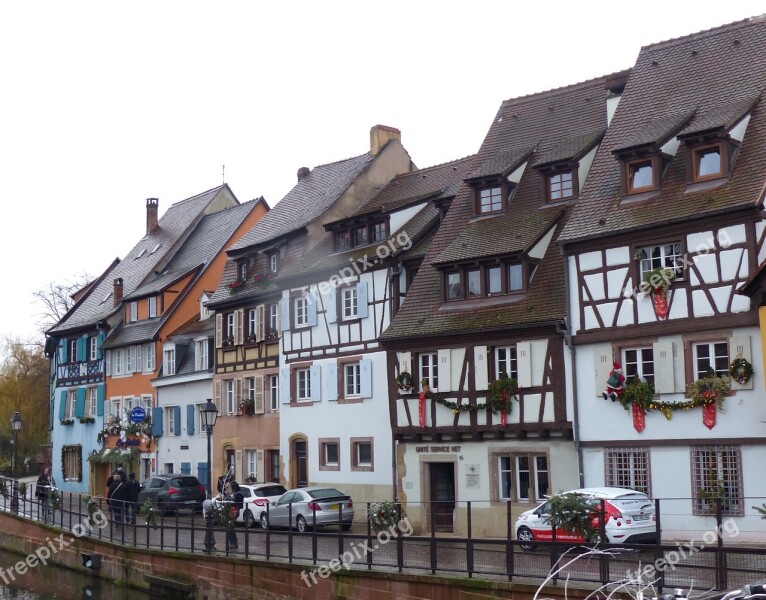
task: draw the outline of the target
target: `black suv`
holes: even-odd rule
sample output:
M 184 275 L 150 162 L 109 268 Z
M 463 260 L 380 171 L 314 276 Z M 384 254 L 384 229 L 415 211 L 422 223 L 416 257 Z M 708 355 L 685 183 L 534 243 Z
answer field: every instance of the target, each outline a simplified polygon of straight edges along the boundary
M 206 497 L 205 489 L 196 476 L 170 473 L 166 474 L 156 475 L 148 479 L 144 483 L 137 500 L 139 509 L 148 498 L 155 504 L 163 515 L 170 511 L 184 508 L 199 512 L 202 510 L 202 504 Z

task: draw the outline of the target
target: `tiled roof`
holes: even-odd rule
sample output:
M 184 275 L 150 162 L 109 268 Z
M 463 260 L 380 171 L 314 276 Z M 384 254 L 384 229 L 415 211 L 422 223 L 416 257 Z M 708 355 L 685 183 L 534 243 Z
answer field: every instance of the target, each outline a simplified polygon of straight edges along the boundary
M 613 152 L 618 153 L 633 148 L 650 145 L 660 147 L 671 138 L 678 134 L 679 130 L 693 117 L 695 111 L 687 111 L 685 112 L 659 116 L 653 115 L 649 115 L 649 120 L 643 124 L 630 135 L 620 147 L 615 149 Z
M 91 325 L 115 312 L 112 295 L 114 278 L 123 278 L 123 294 L 130 294 L 154 271 L 169 251 L 173 250 L 189 229 L 221 191 L 229 187 L 222 185 L 190 198 L 171 205 L 158 222 L 158 226 L 150 233 L 144 236 L 114 269 L 108 278 L 104 278 L 98 285 L 72 312 L 49 331 L 53 336 L 69 330 Z
M 594 147 L 603 136 L 606 130 L 606 126 L 596 130 L 581 134 L 577 134 L 563 140 L 554 146 L 547 152 L 538 154 L 535 159 L 535 163 L 537 167 L 549 164 L 571 161 L 579 158 L 586 152 Z
M 705 113 L 699 115 L 697 119 L 680 133 L 678 137 L 682 137 L 717 129 L 728 130 L 750 111 L 755 104 L 760 100 L 760 97 L 755 97 L 736 102 L 728 103 L 714 108 Z
M 150 341 L 159 330 L 163 322 L 162 318 L 158 317 L 130 323 L 125 323 L 113 330 L 103 344 L 102 348 L 107 349 L 132 345 Z
M 306 176 L 297 183 L 287 195 L 274 205 L 272 209 L 260 219 L 258 223 L 236 243 L 231 246 L 228 250 L 238 250 L 264 243 L 301 228 L 313 221 L 335 202 L 338 198 L 367 167 L 375 159 L 372 154 L 366 153 L 356 157 L 316 167 Z
M 756 17 L 681 38 L 644 47 L 641 51 L 581 195 L 559 241 L 564 243 L 592 238 L 618 235 L 627 231 L 655 228 L 661 224 L 680 222 L 739 209 L 755 209 L 760 200 L 765 180 L 766 146 L 766 106 L 761 99 L 754 105 L 744 138 L 725 184 L 687 192 L 686 150 L 682 144 L 668 166 L 661 183 L 659 194 L 647 202 L 620 205 L 622 193 L 620 162 L 612 154 L 613 150 L 626 147 L 655 115 L 688 114 L 693 111 L 695 115 L 682 132 L 689 133 L 732 123 L 737 112 L 766 89 L 766 17 Z
M 571 208 L 546 207 L 541 176 L 534 168 L 540 157 L 563 156 L 570 153 L 576 144 L 583 153 L 589 149 L 581 140 L 590 139 L 594 145 L 607 121 L 605 77 L 571 86 L 503 102 L 477 156 L 475 168 L 468 171 L 468 179 L 490 172 L 485 168 L 497 157 L 525 157 L 531 148 L 535 148 L 507 211 L 497 216 L 474 218 L 474 191 L 467 183 L 463 185 L 436 234 L 402 306 L 381 339 L 389 341 L 427 336 L 446 336 L 464 332 L 518 327 L 561 320 L 566 315 L 565 263 L 557 246 L 551 242 L 525 294 L 504 299 L 505 303 L 491 306 L 475 304 L 460 310 L 460 303 L 442 307 L 442 278 L 435 261 L 459 261 L 518 252 L 526 249 L 552 228 L 562 229 Z
M 501 176 L 506 175 L 515 168 L 531 153 L 535 150 L 535 146 L 530 146 L 484 154 L 482 158 L 482 162 L 476 165 L 470 172 L 469 177 L 475 179 L 493 176 Z

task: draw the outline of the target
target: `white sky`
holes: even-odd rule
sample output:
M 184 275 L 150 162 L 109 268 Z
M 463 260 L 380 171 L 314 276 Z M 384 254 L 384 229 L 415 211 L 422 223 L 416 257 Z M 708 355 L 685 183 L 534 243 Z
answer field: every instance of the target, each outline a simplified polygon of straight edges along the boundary
M 39 337 L 33 292 L 52 282 L 75 280 L 78 273 L 100 274 L 115 257 L 123 257 L 145 233 L 145 198 L 159 197 L 160 215 L 175 202 L 221 184 L 224 164 L 225 179 L 241 202 L 263 195 L 272 206 L 294 186 L 297 171 L 367 152 L 370 126 L 378 123 L 400 128 L 404 145 L 420 168 L 476 153 L 501 100 L 562 86 L 632 67 L 641 46 L 715 27 L 766 12 L 763 0 L 704 3 L 645 0 L 638 4 L 614 2 L 427 1 L 419 0 L 268 2 L 133 1 L 127 2 L 41 0 L 0 4 L 0 184 L 6 216 L 0 242 L 3 270 L 0 337 Z

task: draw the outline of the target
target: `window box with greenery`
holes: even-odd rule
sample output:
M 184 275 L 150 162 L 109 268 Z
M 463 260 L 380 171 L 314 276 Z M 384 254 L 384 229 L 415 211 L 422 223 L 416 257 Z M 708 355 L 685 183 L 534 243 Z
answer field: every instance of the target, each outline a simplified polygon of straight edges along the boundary
M 269 284 L 275 277 L 275 273 L 266 271 L 268 272 L 255 274 L 252 279 L 257 287 L 263 287 Z
M 239 406 L 240 410 L 240 415 L 255 415 L 255 403 L 253 398 L 249 398 L 241 401 Z
M 234 345 L 234 338 L 233 336 L 229 336 L 227 337 L 223 337 L 221 341 L 222 347 L 225 348 L 233 347 Z
M 244 287 L 245 283 L 245 279 L 238 279 L 229 283 L 225 285 L 228 289 L 230 295 L 236 294 L 238 292 Z
M 60 420 L 60 424 L 64 426 L 68 426 L 73 424 L 74 423 L 74 419 L 70 418 L 65 418 Z
M 87 417 L 81 417 L 79 420 L 81 424 L 94 424 L 95 422 L 95 418 L 85 416 Z

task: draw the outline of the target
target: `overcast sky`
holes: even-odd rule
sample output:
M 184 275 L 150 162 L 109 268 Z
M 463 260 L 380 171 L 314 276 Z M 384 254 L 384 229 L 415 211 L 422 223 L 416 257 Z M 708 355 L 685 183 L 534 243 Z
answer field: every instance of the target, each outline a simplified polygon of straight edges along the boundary
M 102 1 L 3 2 L 0 8 L 0 187 L 6 216 L 0 242 L 4 277 L 0 337 L 40 337 L 34 291 L 54 282 L 74 280 L 84 271 L 96 277 L 117 257 L 123 257 L 145 233 L 145 198 L 159 197 L 160 215 L 172 204 L 227 181 L 240 202 L 263 196 L 272 206 L 293 187 L 298 170 L 362 154 L 369 149 L 369 127 L 379 123 L 401 129 L 403 144 L 420 168 L 476 153 L 501 100 L 567 85 L 631 67 L 642 46 L 704 30 L 766 12 L 764 0 L 697 3 L 648 0 L 632 5 L 613 2 L 423 1 L 288 2 Z

